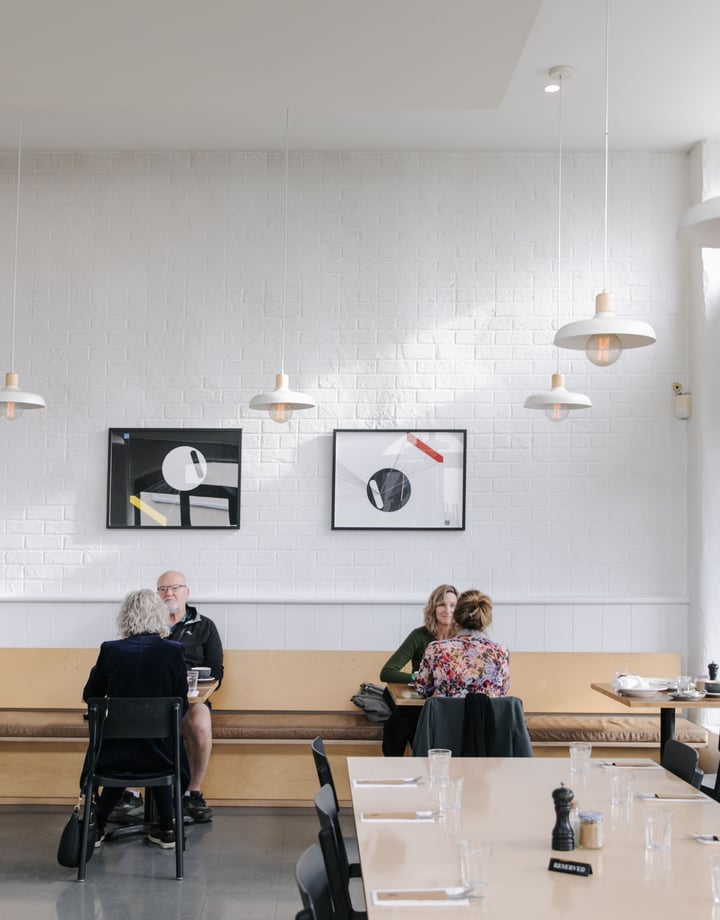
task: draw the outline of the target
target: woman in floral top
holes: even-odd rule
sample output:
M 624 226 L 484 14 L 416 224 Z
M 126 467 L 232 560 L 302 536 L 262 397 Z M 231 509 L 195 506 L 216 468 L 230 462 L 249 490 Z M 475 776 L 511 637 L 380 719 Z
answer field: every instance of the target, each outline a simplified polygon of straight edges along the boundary
M 509 654 L 507 648 L 487 638 L 483 631 L 492 623 L 492 602 L 488 596 L 474 589 L 462 593 L 458 599 L 453 618 L 460 629 L 454 638 L 431 642 L 427 647 L 415 681 L 415 687 L 421 696 L 465 697 L 469 693 L 482 693 L 490 697 L 501 697 L 507 695 L 509 687 Z

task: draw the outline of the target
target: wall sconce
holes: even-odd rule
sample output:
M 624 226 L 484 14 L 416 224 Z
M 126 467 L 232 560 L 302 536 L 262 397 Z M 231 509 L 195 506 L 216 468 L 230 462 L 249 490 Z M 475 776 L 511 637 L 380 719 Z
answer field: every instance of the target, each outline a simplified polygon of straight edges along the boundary
M 692 414 L 692 394 L 688 392 L 684 392 L 680 383 L 676 382 L 673 385 L 673 406 L 675 417 L 679 419 L 686 420 L 690 419 Z

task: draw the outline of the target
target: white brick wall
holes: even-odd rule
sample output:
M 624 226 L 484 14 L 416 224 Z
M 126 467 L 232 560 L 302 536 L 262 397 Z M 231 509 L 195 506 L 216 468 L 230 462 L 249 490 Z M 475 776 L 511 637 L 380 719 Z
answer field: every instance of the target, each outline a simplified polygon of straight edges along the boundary
M 554 155 L 422 154 L 303 154 L 290 157 L 286 366 L 293 386 L 314 393 L 319 405 L 282 428 L 246 408 L 252 395 L 270 386 L 279 370 L 283 157 L 258 153 L 26 154 L 23 167 L 16 351 L 21 386 L 44 394 L 49 408 L 2 427 L 0 463 L 0 602 L 1 644 L 75 644 L 84 636 L 96 643 L 113 619 L 105 607 L 173 565 L 185 570 L 198 598 L 219 603 L 229 644 L 261 646 L 271 636 L 287 646 L 335 647 L 386 647 L 418 620 L 422 599 L 443 580 L 488 590 L 508 617 L 498 628 L 513 647 L 606 648 L 686 642 L 686 426 L 671 415 L 671 383 L 687 379 L 687 254 L 674 239 L 678 215 L 687 204 L 687 163 L 681 154 L 624 154 L 611 157 L 610 284 L 622 313 L 650 319 L 659 337 L 656 346 L 628 353 L 611 369 L 593 368 L 579 352 L 560 353 L 569 388 L 589 393 L 594 407 L 556 426 L 521 405 L 529 392 L 547 387 L 555 365 L 556 164 Z M 144 533 L 105 530 L 106 428 L 118 426 L 242 426 L 244 454 L 240 531 Z M 463 533 L 330 531 L 331 434 L 334 427 L 462 427 L 468 429 L 467 530 Z M 602 280 L 602 156 L 568 154 L 565 164 L 561 322 L 590 315 Z M 0 156 L 0 288 L 9 324 L 16 154 Z M 8 337 L 0 348 L 3 373 L 10 359 Z M 262 604 L 277 599 L 277 618 Z

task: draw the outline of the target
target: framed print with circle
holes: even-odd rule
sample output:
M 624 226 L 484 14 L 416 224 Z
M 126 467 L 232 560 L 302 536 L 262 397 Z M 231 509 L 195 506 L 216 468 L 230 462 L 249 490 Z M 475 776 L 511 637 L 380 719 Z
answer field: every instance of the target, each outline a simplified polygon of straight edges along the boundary
M 240 528 L 241 429 L 110 428 L 109 432 L 108 451 L 107 528 L 177 529 Z
M 332 529 L 390 529 L 465 530 L 466 457 L 466 430 L 359 430 L 335 429 L 333 452 Z

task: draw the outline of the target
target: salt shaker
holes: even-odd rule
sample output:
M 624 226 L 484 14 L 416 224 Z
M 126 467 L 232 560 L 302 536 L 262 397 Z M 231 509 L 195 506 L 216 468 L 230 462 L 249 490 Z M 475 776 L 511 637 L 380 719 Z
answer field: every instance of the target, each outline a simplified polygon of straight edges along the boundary
M 569 819 L 570 808 L 573 797 L 573 792 L 562 784 L 552 792 L 556 816 L 556 821 L 552 833 L 552 849 L 559 851 L 574 850 L 574 835 Z

